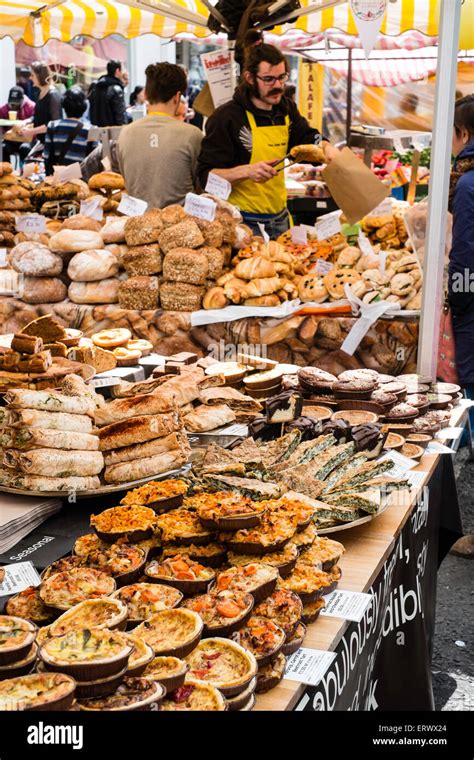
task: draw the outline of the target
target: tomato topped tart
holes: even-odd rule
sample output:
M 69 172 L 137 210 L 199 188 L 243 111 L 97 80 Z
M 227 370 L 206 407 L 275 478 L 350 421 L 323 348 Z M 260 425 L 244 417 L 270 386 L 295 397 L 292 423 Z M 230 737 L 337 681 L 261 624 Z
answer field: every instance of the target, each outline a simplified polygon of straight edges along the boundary
M 204 635 L 219 636 L 228 635 L 244 624 L 250 615 L 254 604 L 253 596 L 245 591 L 229 590 L 220 591 L 214 590 L 208 593 L 184 601 L 183 606 L 198 613 L 204 622 Z
M 238 632 L 234 633 L 233 638 L 242 646 L 252 652 L 256 659 L 259 667 L 266 664 L 276 657 L 276 656 L 285 643 L 286 636 L 284 630 L 267 617 L 256 615 L 252 615 L 248 620 L 244 627 L 240 628 Z
M 142 582 L 125 586 L 114 592 L 112 596 L 126 604 L 128 609 L 129 623 L 139 623 L 147 619 L 157 612 L 177 607 L 184 595 L 176 589 L 169 586 L 156 583 L 146 583 Z
M 191 594 L 206 591 L 209 585 L 215 578 L 215 571 L 210 568 L 193 561 L 189 557 L 177 555 L 176 556 L 167 558 L 162 561 L 153 560 L 146 566 L 145 573 L 148 578 L 157 580 L 158 582 L 170 585 L 176 588 L 186 594 Z
M 238 590 L 251 593 L 255 601 L 259 601 L 273 592 L 276 586 L 279 576 L 278 569 L 260 562 L 255 562 L 239 567 L 232 567 L 218 574 L 216 584 L 217 591 L 228 590 Z
M 216 686 L 225 696 L 232 696 L 237 694 L 245 688 L 257 673 L 257 663 L 253 654 L 234 642 L 224 638 L 215 637 L 202 640 L 186 659 L 190 669 L 189 676 Z

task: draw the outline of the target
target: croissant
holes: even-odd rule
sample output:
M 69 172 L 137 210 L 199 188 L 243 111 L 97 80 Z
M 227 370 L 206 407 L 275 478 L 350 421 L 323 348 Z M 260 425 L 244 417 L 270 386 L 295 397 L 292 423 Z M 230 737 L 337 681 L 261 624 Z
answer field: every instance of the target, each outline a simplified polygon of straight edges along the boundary
M 275 268 L 272 262 L 261 256 L 256 256 L 252 258 L 240 261 L 235 268 L 235 273 L 236 277 L 248 280 L 252 280 L 256 278 L 273 278 L 276 274 Z
M 244 306 L 276 306 L 280 305 L 280 300 L 277 294 L 272 294 L 253 298 L 249 298 L 244 301 Z
M 204 309 L 218 309 L 222 308 L 226 306 L 228 302 L 222 287 L 213 287 L 208 290 L 203 299 L 202 305 Z
M 242 296 L 244 299 L 262 296 L 271 294 L 280 289 L 280 279 L 277 275 L 273 277 L 251 279 L 242 290 Z

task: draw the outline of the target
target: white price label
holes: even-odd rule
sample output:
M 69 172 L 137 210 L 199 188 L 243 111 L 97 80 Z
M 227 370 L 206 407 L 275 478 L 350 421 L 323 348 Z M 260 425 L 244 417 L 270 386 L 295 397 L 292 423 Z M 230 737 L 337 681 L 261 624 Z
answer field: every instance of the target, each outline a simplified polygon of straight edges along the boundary
M 327 201 L 317 201 L 316 204 L 316 208 L 325 208 L 325 210 L 328 206 Z
M 265 229 L 264 224 L 260 223 L 257 223 L 260 230 L 260 232 L 264 240 L 265 244 L 267 244 L 270 242 L 270 238 L 268 234 Z
M 366 610 L 372 601 L 372 597 L 370 594 L 339 590 L 339 589 L 325 596 L 326 607 L 321 611 L 321 615 L 339 618 L 356 622 L 361 622 Z
M 306 227 L 302 226 L 295 226 L 290 229 L 291 238 L 292 242 L 296 244 L 300 244 L 307 245 L 307 231 Z
M 322 259 L 317 259 L 313 266 L 312 266 L 310 271 L 320 274 L 324 275 L 330 272 L 333 268 L 333 263 L 329 262 Z
M 449 454 L 454 455 L 456 452 L 449 447 L 437 441 L 431 441 L 426 448 L 425 451 L 428 454 Z
M 79 162 L 76 162 L 66 166 L 54 166 L 53 180 L 55 183 L 59 183 L 73 180 L 74 179 L 81 179 L 82 177 L 81 168 Z
M 424 472 L 417 471 L 415 472 L 410 472 L 406 473 L 405 479 L 409 481 L 411 489 L 419 489 L 423 484 L 426 478 L 427 474 Z
M 105 377 L 103 378 L 94 378 L 90 380 L 88 384 L 93 387 L 97 388 L 106 387 L 116 386 L 121 384 L 120 378 L 116 377 Z
M 100 205 L 102 200 L 100 196 L 95 196 L 81 201 L 80 208 L 80 213 L 85 216 L 94 219 L 101 221 L 104 215 L 103 210 Z
M 361 229 L 359 230 L 358 237 L 358 246 L 361 251 L 363 255 L 373 254 L 374 252 L 373 248 L 368 238 L 364 234 Z
M 392 202 L 392 198 L 389 196 L 382 201 L 382 202 L 366 215 L 368 217 L 392 216 L 393 211 Z
M 111 166 L 111 162 L 109 157 L 107 156 L 106 155 L 102 161 L 101 161 L 104 171 L 111 171 L 112 167 Z
M 320 650 L 316 650 L 302 647 L 288 658 L 284 679 L 295 681 L 309 685 L 317 685 L 321 680 L 336 657 L 336 653 Z
M 208 176 L 205 192 L 215 196 L 224 200 L 228 199 L 231 193 L 232 187 L 229 181 L 212 172 L 210 172 Z
M 317 238 L 319 241 L 325 240 L 341 232 L 340 212 L 333 212 L 333 213 L 319 217 L 315 226 Z
M 16 217 L 16 228 L 18 232 L 33 233 L 42 233 L 46 231 L 46 219 L 44 216 L 37 214 L 24 214 L 24 215 Z
M 28 561 L 4 566 L 5 574 L 4 580 L 0 585 L 0 596 L 15 594 L 20 592 L 31 586 L 38 586 L 42 580 L 31 562 Z
M 191 215 L 208 221 L 214 221 L 217 204 L 211 199 L 203 197 L 194 193 L 186 193 L 184 208 L 185 212 Z
M 446 427 L 437 432 L 436 437 L 441 440 L 452 440 L 456 439 L 462 435 L 465 429 L 461 427 Z
M 7 265 L 7 249 L 5 248 L 0 248 L 0 268 L 5 268 Z
M 390 477 L 403 479 L 407 477 L 408 471 L 414 468 L 418 465 L 418 462 L 405 456 L 394 450 L 391 450 L 382 457 L 380 461 L 392 460 L 394 467 L 386 473 Z
M 122 197 L 119 205 L 117 210 L 121 213 L 125 215 L 130 217 L 139 216 L 143 215 L 146 211 L 148 206 L 147 202 L 140 199 L 135 198 L 124 193 L 122 193 Z
M 395 151 L 399 153 L 403 153 L 405 152 L 405 148 L 404 148 L 400 137 L 393 137 L 393 147 Z

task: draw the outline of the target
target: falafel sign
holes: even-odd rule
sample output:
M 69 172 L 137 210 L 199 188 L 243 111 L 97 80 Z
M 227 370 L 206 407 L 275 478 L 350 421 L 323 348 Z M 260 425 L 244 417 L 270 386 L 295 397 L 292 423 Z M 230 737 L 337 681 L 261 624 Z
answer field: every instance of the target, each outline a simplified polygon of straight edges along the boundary
M 234 78 L 232 75 L 232 68 L 234 65 L 234 58 L 232 52 L 218 50 L 213 52 L 201 54 L 201 58 L 208 82 L 215 109 L 231 100 L 233 93 L 233 88 Z

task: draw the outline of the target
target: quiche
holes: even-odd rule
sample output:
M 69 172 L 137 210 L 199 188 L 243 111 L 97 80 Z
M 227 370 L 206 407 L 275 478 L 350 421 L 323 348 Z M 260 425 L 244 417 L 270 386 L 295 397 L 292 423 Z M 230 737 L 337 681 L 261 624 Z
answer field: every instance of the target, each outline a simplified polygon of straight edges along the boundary
M 85 567 L 80 567 L 52 575 L 41 583 L 39 594 L 42 600 L 46 605 L 62 610 L 66 610 L 83 601 L 110 595 L 116 588 L 115 580 L 109 575 L 93 568 Z
M 155 528 L 156 518 L 155 512 L 151 509 L 147 507 L 129 505 L 110 508 L 97 515 L 91 515 L 90 524 L 96 531 L 99 538 L 108 543 L 115 543 L 118 539 L 126 537 L 129 542 L 134 542 L 144 540 L 150 538 L 153 534 Z
M 346 550 L 341 543 L 325 537 L 317 537 L 308 551 L 301 555 L 299 562 L 303 564 L 311 564 L 315 565 L 320 564 L 323 571 L 328 572 L 336 565 Z
M 224 636 L 228 635 L 244 624 L 250 615 L 254 604 L 253 596 L 246 591 L 230 590 L 214 591 L 186 600 L 182 606 L 197 612 L 203 620 L 205 635 Z
M 5 615 L 0 615 L 0 666 L 4 666 L 16 661 L 20 660 L 27 656 L 33 646 L 36 637 L 37 627 L 27 620 L 18 617 Z
M 114 693 L 105 697 L 95 699 L 79 700 L 79 706 L 81 711 L 118 711 L 141 710 L 149 710 L 163 698 L 165 690 L 158 682 L 140 677 L 126 677 Z
M 294 545 L 301 552 L 308 550 L 312 545 L 314 541 L 317 536 L 317 529 L 313 522 L 309 525 L 303 530 L 295 533 L 290 542 L 290 545 Z
M 110 545 L 103 541 L 94 533 L 90 533 L 79 537 L 76 541 L 73 548 L 73 554 L 84 557 L 97 549 L 104 549 Z M 150 538 L 132 544 L 137 548 L 143 550 L 147 556 L 155 550 L 159 548 L 160 544 L 160 540 L 155 535 Z M 122 545 L 126 543 L 123 539 L 119 539 L 116 545 Z
M 281 649 L 282 653 L 287 657 L 295 652 L 303 645 L 307 630 L 305 625 L 300 622 L 297 626 L 292 636 L 288 638 L 284 644 Z
M 199 546 L 192 544 L 187 546 L 169 545 L 164 547 L 161 555 L 163 559 L 178 555 L 187 556 L 194 561 L 206 566 L 214 568 L 220 567 L 226 560 L 227 556 L 226 546 L 213 542 L 208 544 Z
M 235 534 L 221 534 L 222 539 L 230 549 L 237 553 L 261 555 L 278 551 L 295 535 L 297 526 L 296 519 L 282 515 L 278 513 L 267 512 L 262 515 L 260 525 L 254 528 L 238 530 Z
M 63 673 L 35 673 L 29 675 L 21 676 L 0 682 L 0 710 L 68 710 L 73 703 L 76 685 L 74 679 Z
M 217 591 L 230 590 L 237 590 L 252 594 L 255 601 L 259 601 L 272 593 L 276 586 L 279 576 L 278 570 L 272 566 L 259 562 L 255 562 L 239 567 L 232 567 L 218 574 L 216 584 Z
M 128 611 L 129 623 L 139 623 L 156 613 L 171 608 L 177 607 L 184 595 L 178 590 L 168 586 L 155 583 L 137 583 L 125 586 L 114 592 L 112 596 L 127 605 Z
M 180 479 L 170 479 L 162 481 L 150 481 L 144 485 L 130 491 L 126 495 L 120 502 L 121 505 L 138 505 L 150 507 L 157 510 L 164 510 L 173 509 L 181 506 L 184 496 L 188 489 L 186 482 Z
M 0 681 L 6 679 L 28 674 L 32 671 L 35 664 L 38 653 L 38 645 L 34 642 L 31 648 L 26 655 L 26 656 L 11 663 L 0 667 Z
M 49 622 L 54 616 L 53 611 L 46 606 L 41 599 L 38 588 L 31 586 L 9 598 L 5 606 L 6 613 L 9 615 L 24 618 L 38 625 L 43 625 Z
M 129 658 L 126 673 L 127 677 L 141 676 L 146 667 L 150 664 L 154 657 L 154 651 L 151 646 L 144 641 L 132 631 L 129 633 L 122 633 L 122 638 L 134 648 Z
M 119 672 L 126 666 L 133 649 L 133 645 L 123 639 L 123 635 L 117 632 L 106 629 L 75 628 L 62 635 L 49 638 L 41 647 L 39 653 L 40 658 L 48 670 L 59 671 L 73 676 L 79 681 L 87 681 L 110 676 Z
M 277 686 L 284 676 L 286 665 L 286 658 L 281 651 L 273 661 L 259 668 L 257 676 L 257 680 L 256 693 L 264 693 Z
M 252 615 L 247 622 L 244 627 L 240 628 L 233 636 L 234 640 L 254 655 L 259 667 L 268 663 L 276 656 L 285 643 L 286 638 L 285 631 L 267 617 L 256 615 Z
M 255 614 L 261 616 L 265 616 L 274 622 L 283 629 L 288 639 L 292 636 L 303 614 L 303 605 L 300 598 L 292 591 L 282 588 L 278 588 L 254 609 Z
M 319 598 L 314 601 L 304 604 L 303 609 L 302 620 L 304 624 L 308 624 L 313 623 L 317 620 L 322 609 L 324 609 L 326 605 L 324 598 Z
M 282 550 L 264 555 L 265 564 L 270 565 L 277 568 L 281 577 L 285 577 L 293 570 L 299 555 L 297 547 L 289 542 Z M 234 552 L 228 552 L 228 561 L 231 566 L 242 566 L 255 562 L 255 555 L 238 554 Z
M 257 677 L 255 676 L 244 690 L 235 696 L 233 697 L 226 697 L 227 705 L 229 711 L 239 711 L 247 708 L 251 701 L 251 700 L 255 700 L 255 690 L 257 681 Z
M 281 497 L 283 498 L 263 502 L 259 503 L 265 505 L 268 511 L 289 517 L 294 519 L 296 524 L 297 530 L 301 531 L 310 524 L 316 509 L 303 501 Z
M 41 579 L 45 580 L 55 573 L 66 572 L 76 567 L 79 567 L 83 565 L 83 559 L 77 556 L 71 555 L 62 558 L 54 562 L 43 570 L 41 574 Z
M 161 538 L 164 543 L 176 543 L 182 545 L 196 544 L 197 545 L 210 543 L 213 537 L 213 533 L 204 528 L 197 514 L 189 511 L 185 508 L 180 508 L 169 512 L 162 515 L 157 518 L 157 524 L 162 532 Z
M 211 530 L 235 530 L 246 527 L 250 528 L 259 524 L 261 517 L 265 511 L 265 507 L 249 498 L 230 492 L 219 492 L 212 494 L 208 494 L 208 499 L 195 508 L 203 526 Z
M 141 549 L 136 546 L 123 543 L 119 543 L 97 548 L 90 551 L 83 560 L 87 566 L 93 567 L 113 576 L 119 586 L 134 582 L 141 574 L 145 566 L 146 560 L 146 553 Z
M 168 655 L 178 657 L 184 657 L 196 647 L 202 635 L 203 623 L 200 616 L 194 611 L 181 608 L 156 613 L 134 629 L 134 635 L 138 636 L 151 645 L 156 655 Z
M 160 710 L 167 711 L 225 711 L 227 708 L 226 701 L 220 691 L 210 684 L 206 683 L 186 677 L 186 683 L 169 694 L 160 704 Z
M 49 636 L 55 636 L 62 635 L 73 629 L 79 628 L 110 629 L 121 628 L 125 626 L 128 614 L 128 608 L 122 601 L 113 598 L 105 597 L 103 598 L 86 600 L 79 603 L 64 613 L 49 626 Z
M 217 688 L 226 696 L 233 696 L 245 689 L 257 672 L 257 663 L 253 654 L 234 642 L 224 638 L 215 637 L 201 640 L 197 647 L 186 658 L 189 668 L 189 676 L 213 685 Z
M 157 656 L 148 664 L 143 672 L 143 677 L 158 681 L 165 687 L 168 694 L 183 685 L 188 671 L 188 666 L 186 662 L 178 658 L 169 656 Z
M 153 560 L 146 566 L 145 575 L 149 578 L 165 584 L 173 586 L 185 594 L 193 594 L 206 591 L 209 585 L 215 579 L 215 572 L 210 568 L 195 562 L 186 556 L 175 555 L 174 557 L 169 557 L 161 561 Z
M 282 587 L 295 592 L 299 595 L 303 603 L 311 602 L 333 589 L 333 580 L 331 576 L 318 568 L 298 562 L 295 569 L 289 577 L 281 581 Z

